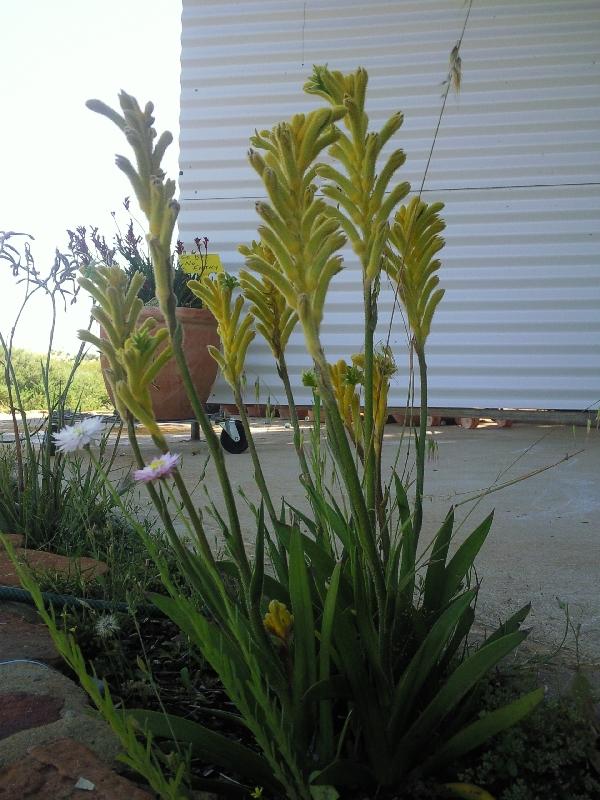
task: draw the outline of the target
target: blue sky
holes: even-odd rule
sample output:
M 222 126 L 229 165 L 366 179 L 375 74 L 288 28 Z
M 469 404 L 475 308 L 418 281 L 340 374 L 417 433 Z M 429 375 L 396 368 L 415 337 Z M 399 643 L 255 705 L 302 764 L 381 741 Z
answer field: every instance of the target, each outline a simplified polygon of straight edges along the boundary
M 115 126 L 84 108 L 86 99 L 96 97 L 114 105 L 121 87 L 143 102 L 150 99 L 155 103 L 157 130 L 170 129 L 177 139 L 179 107 L 179 67 L 181 4 L 178 0 L 23 0 L 2 3 L 0 57 L 0 142 L 2 158 L 0 189 L 0 230 L 26 231 L 36 237 L 32 247 L 39 269 L 47 270 L 56 246 L 64 248 L 67 242 L 66 229 L 81 225 L 98 224 L 109 239 L 115 228 L 110 212 L 120 209 L 123 198 L 131 193 L 125 178 L 113 165 L 115 152 L 127 153 L 127 146 Z M 18 344 L 41 352 L 47 345 L 47 313 L 43 303 L 34 306 L 19 329 Z M 87 323 L 89 305 L 83 298 L 60 317 L 55 347 L 72 351 L 77 348 L 76 330 Z M 8 268 L 0 263 L 0 329 L 5 334 L 11 323 L 18 294 Z M 173 144 L 165 161 L 169 174 L 177 177 L 177 146 Z

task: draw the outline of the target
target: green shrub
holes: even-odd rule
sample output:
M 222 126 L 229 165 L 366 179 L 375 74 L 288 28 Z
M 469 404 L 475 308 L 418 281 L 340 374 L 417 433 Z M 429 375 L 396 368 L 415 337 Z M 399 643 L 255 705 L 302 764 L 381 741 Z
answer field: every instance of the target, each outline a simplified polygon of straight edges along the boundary
M 572 697 L 544 701 L 525 721 L 501 734 L 465 766 L 460 768 L 460 778 L 486 787 L 497 800 L 595 800 L 600 797 L 600 745 L 598 721 Z M 514 684 L 497 682 L 491 684 L 483 702 L 486 710 L 494 710 L 514 698 L 518 692 Z
M 112 409 L 104 383 L 99 358 L 90 356 L 83 359 L 76 371 L 65 398 L 65 407 L 78 408 L 82 411 L 107 411 Z M 14 348 L 11 355 L 15 376 L 20 388 L 21 400 L 24 410 L 44 410 L 47 405 L 42 364 L 47 356 L 20 349 Z M 56 398 L 60 395 L 67 383 L 75 361 L 73 357 L 60 353 L 53 353 L 50 360 L 49 385 L 51 397 Z M 8 389 L 5 379 L 5 358 L 0 352 L 0 411 L 9 411 Z

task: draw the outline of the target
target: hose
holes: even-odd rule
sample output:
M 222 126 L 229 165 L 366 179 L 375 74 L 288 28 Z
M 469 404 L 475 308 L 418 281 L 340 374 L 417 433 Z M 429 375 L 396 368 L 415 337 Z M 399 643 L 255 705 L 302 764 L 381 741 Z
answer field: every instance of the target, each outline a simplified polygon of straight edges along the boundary
M 77 608 L 88 608 L 123 613 L 131 613 L 131 608 L 128 604 L 92 598 L 79 598 L 68 595 L 63 595 L 51 592 L 41 592 L 42 598 L 48 603 L 58 608 L 68 607 Z M 36 605 L 30 592 L 18 587 L 0 586 L 0 601 L 12 601 Z M 165 616 L 159 609 L 151 605 L 142 605 L 137 607 L 137 611 L 156 617 Z

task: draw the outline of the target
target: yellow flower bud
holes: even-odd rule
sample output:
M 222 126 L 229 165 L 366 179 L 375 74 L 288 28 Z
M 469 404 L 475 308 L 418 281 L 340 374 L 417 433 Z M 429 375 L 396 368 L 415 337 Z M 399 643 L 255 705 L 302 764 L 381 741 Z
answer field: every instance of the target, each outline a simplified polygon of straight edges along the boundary
M 286 644 L 293 626 L 294 616 L 288 610 L 286 605 L 276 600 L 272 600 L 269 604 L 269 609 L 263 620 L 264 627 L 267 631 L 283 641 Z

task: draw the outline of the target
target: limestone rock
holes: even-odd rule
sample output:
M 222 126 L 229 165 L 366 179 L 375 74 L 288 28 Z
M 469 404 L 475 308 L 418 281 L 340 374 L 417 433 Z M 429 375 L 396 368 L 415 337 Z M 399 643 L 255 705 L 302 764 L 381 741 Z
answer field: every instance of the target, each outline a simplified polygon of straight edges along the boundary
M 65 738 L 45 745 L 35 747 L 29 751 L 26 757 L 0 771 L 0 800 L 67 800 L 86 796 L 93 800 L 152 800 L 152 795 L 116 773 L 97 758 L 90 750 L 71 738 Z
M 61 657 L 55 648 L 50 635 L 45 625 L 41 623 L 33 623 L 27 620 L 20 614 L 6 611 L 0 607 L 0 660 L 5 661 L 20 659 L 25 659 L 39 661 L 52 665 L 58 665 L 61 661 Z
M 34 572 L 42 572 L 59 573 L 69 577 L 80 575 L 82 580 L 88 582 L 108 571 L 108 566 L 104 563 L 88 557 L 71 558 L 44 551 L 28 550 L 18 547 L 15 551 L 18 558 L 23 560 Z M 6 552 L 2 551 L 0 555 L 0 585 L 9 586 L 20 586 L 20 581 L 12 563 Z

